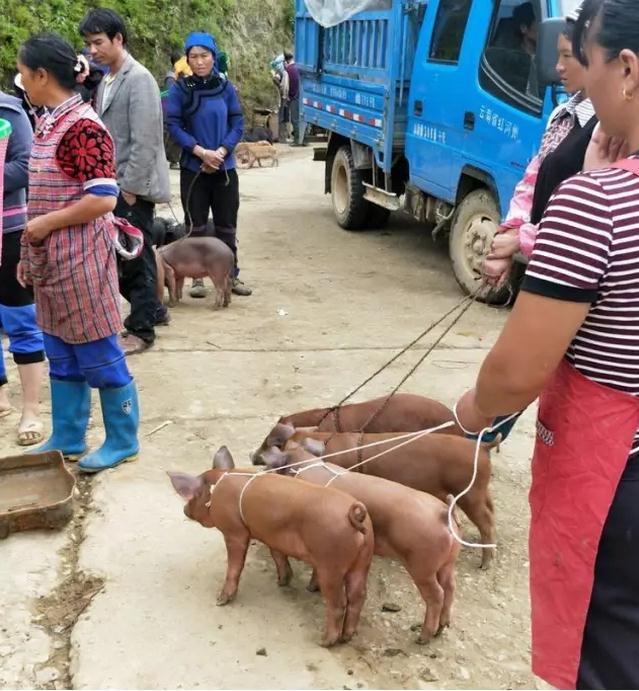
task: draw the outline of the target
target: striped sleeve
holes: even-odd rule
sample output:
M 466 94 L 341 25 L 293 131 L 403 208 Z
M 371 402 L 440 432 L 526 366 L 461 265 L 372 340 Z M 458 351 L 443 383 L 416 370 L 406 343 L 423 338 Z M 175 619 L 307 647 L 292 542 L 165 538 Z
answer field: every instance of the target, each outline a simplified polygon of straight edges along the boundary
M 600 283 L 607 269 L 613 234 L 613 217 L 608 198 L 599 181 L 587 174 L 580 174 L 563 183 L 552 198 L 542 220 L 532 255 L 521 290 L 562 300 L 578 302 L 594 302 L 597 298 Z

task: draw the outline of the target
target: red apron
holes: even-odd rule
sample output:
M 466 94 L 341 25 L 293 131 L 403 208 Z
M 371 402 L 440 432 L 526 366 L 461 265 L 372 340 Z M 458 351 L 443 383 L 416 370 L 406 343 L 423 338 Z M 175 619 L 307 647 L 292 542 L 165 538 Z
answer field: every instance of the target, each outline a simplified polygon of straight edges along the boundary
M 639 400 L 635 397 L 589 380 L 564 360 L 540 397 L 536 444 L 532 468 L 530 550 L 530 578 L 532 613 L 533 672 L 554 686 L 563 689 L 574 689 L 577 681 L 584 630 L 594 581 L 595 563 L 602 532 L 639 425 Z

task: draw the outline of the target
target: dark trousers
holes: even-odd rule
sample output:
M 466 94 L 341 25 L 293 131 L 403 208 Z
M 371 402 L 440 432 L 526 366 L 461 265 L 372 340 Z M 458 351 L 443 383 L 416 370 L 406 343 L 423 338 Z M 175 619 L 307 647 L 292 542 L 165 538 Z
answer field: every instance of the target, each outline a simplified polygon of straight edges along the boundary
M 44 361 L 45 357 L 42 333 L 36 323 L 36 312 L 31 288 L 23 288 L 17 281 L 16 274 L 21 249 L 20 242 L 22 231 L 6 233 L 2 239 L 2 253 L 0 261 L 0 329 L 5 332 L 9 339 L 9 349 L 16 364 L 25 365 Z M 0 386 L 7 384 L 7 378 L 1 344 L 0 345 Z
M 293 143 L 296 144 L 302 143 L 299 141 L 300 127 L 300 104 L 299 97 L 290 100 L 289 106 L 292 129 Z
M 239 195 L 239 179 L 235 169 L 208 174 L 204 173 L 198 173 L 182 168 L 181 173 L 181 196 L 185 217 L 185 224 L 187 233 L 193 225 L 193 229 L 206 226 L 211 212 L 216 236 L 221 240 L 232 250 L 235 260 L 235 275 L 239 275 L 237 243 L 237 223 L 240 200 Z
M 21 307 L 33 304 L 34 300 L 32 288 L 24 288 L 17 282 L 17 267 L 20 259 L 22 230 L 4 234 L 2 244 L 2 253 L 0 261 L 0 304 L 10 307 Z
M 157 278 L 157 269 L 153 247 L 153 227 L 154 203 L 139 199 L 131 207 L 120 195 L 114 214 L 124 218 L 143 232 L 144 244 L 141 256 L 128 262 L 118 259 L 120 293 L 131 304 L 131 311 L 124 324 L 127 331 L 150 344 L 156 339 L 154 326 L 159 310 L 156 290 Z
M 585 629 L 577 689 L 639 689 L 639 458 L 631 461 L 619 486 L 605 525 L 598 553 L 595 571 L 595 580 Z

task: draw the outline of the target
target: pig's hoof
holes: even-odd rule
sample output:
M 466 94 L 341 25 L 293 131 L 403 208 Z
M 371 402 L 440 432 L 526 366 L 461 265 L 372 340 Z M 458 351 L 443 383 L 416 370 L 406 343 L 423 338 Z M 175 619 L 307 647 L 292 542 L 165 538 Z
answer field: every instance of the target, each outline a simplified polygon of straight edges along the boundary
M 179 303 L 179 301 L 177 300 L 169 300 L 168 302 L 168 306 L 172 308 L 177 307 Z
M 428 634 L 424 634 L 422 633 L 417 639 L 416 643 L 419 645 L 427 645 L 431 642 L 432 636 Z
M 217 606 L 225 606 L 232 602 L 235 598 L 235 594 L 227 594 L 223 592 L 218 597 L 216 603 Z
M 279 578 L 278 579 L 278 586 L 281 587 L 285 587 L 289 586 L 292 579 L 293 575 L 292 569 L 289 568 L 289 569 L 283 577 Z
M 316 580 L 312 578 L 309 582 L 306 588 L 308 592 L 314 593 L 319 591 L 319 586 Z
M 344 633 L 341 637 L 339 642 L 345 644 L 350 642 L 353 638 L 355 634 L 353 633 Z
M 440 625 L 437 631 L 435 632 L 434 637 L 436 638 L 440 637 L 443 633 L 445 629 L 449 627 L 449 623 L 440 623 Z
M 332 637 L 325 636 L 321 642 L 320 645 L 325 648 L 329 648 L 335 646 L 339 641 L 339 637 L 335 636 L 330 636 Z

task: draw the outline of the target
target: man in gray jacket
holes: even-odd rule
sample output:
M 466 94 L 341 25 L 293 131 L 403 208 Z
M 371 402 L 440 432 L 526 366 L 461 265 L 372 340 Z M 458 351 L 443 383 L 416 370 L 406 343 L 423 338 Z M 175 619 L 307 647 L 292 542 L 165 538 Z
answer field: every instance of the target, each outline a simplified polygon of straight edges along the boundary
M 157 271 L 152 244 L 152 232 L 155 203 L 170 201 L 169 169 L 163 141 L 163 119 L 159 89 L 151 73 L 127 52 L 127 29 L 121 17 L 111 9 L 99 8 L 89 12 L 80 23 L 79 30 L 94 61 L 109 66 L 109 72 L 102 81 L 96 95 L 97 111 L 114 139 L 116 149 L 117 179 L 121 194 L 114 214 L 125 218 L 143 232 L 145 241 L 143 252 L 138 259 L 120 262 L 120 293 L 131 303 L 131 314 L 124 322 L 127 331 L 122 344 L 126 354 L 142 352 L 152 345 L 155 339 L 155 324 L 168 322 L 168 314 L 163 306 L 159 305 L 156 296 Z

